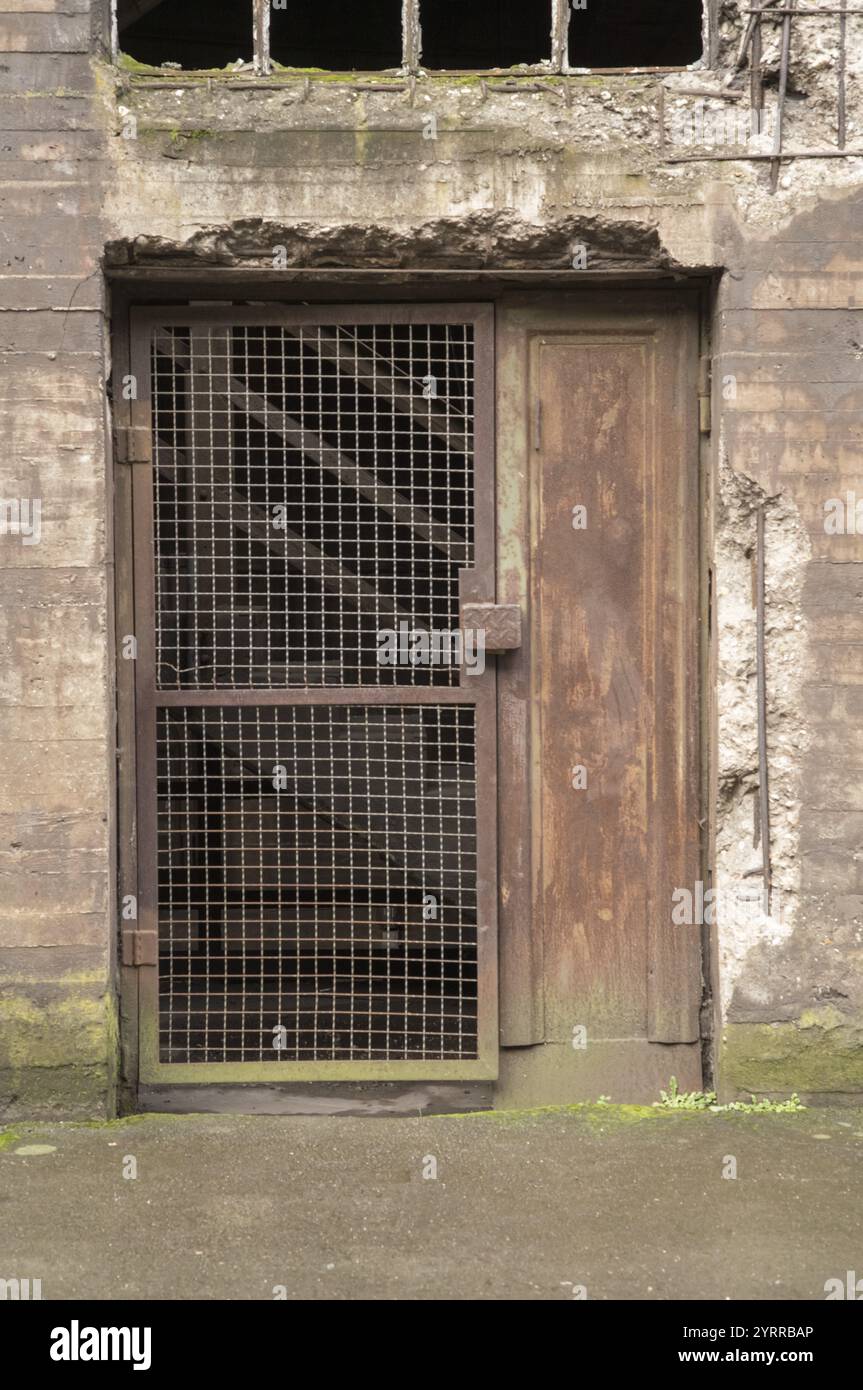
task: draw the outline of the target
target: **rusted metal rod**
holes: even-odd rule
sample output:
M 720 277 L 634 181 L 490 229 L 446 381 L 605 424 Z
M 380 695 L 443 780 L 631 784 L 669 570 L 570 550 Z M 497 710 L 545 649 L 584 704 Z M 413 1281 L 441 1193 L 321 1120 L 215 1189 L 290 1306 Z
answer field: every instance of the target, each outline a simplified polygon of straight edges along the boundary
M 844 0 L 840 14 L 839 37 L 839 49 L 837 69 L 838 87 L 838 116 L 837 127 L 839 148 L 844 150 L 846 141 L 846 69 L 847 47 L 847 9 Z
M 766 639 L 765 530 L 765 513 L 763 503 L 757 512 L 756 559 L 756 635 L 759 783 L 759 811 L 763 882 L 767 913 L 771 911 L 772 875 L 770 833 L 769 780 L 767 736 Z
M 671 156 L 663 163 L 702 162 L 721 162 L 777 160 L 777 156 L 772 153 L 750 152 L 740 152 L 731 154 L 700 154 L 681 156 Z M 848 158 L 863 158 L 863 148 L 845 148 L 843 149 L 808 150 L 785 150 L 778 156 L 778 160 L 817 159 Z
M 783 127 L 789 68 L 792 14 L 794 10 L 794 0 L 792 0 L 791 7 L 783 19 L 781 58 L 776 120 L 773 147 L 774 161 L 771 166 L 770 188 L 774 193 L 778 185 L 783 134 Z
M 764 4 L 759 8 L 748 12 L 750 16 L 748 20 L 747 25 L 740 43 L 733 71 L 737 71 L 743 65 L 743 61 L 750 44 L 758 20 L 762 13 L 776 4 L 778 0 L 764 0 Z
M 741 92 L 735 92 L 725 89 L 717 89 L 694 87 L 676 87 L 668 90 L 670 95 L 676 96 L 691 96 L 713 98 L 717 100 L 729 102 L 738 102 L 744 100 L 745 94 Z M 664 92 L 665 88 L 660 86 L 659 91 Z
M 760 21 L 757 21 L 753 32 L 752 39 L 750 61 L 750 103 L 752 110 L 761 112 L 763 106 L 763 83 L 761 67 L 762 53 L 762 38 Z
M 850 15 L 863 15 L 863 7 L 852 9 L 834 8 L 814 10 L 803 10 L 791 8 L 773 9 L 768 13 L 757 10 L 751 10 L 742 12 L 752 15 L 761 15 L 766 19 L 780 18 L 789 14 L 797 18 L 821 18 L 827 16 Z

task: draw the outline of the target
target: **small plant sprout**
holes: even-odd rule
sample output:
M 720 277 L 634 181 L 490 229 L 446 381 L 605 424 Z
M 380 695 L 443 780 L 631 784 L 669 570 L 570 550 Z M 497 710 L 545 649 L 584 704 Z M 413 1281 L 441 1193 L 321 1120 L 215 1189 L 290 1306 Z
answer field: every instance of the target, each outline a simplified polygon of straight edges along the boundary
M 668 1110 L 707 1111 L 714 1113 L 768 1113 L 777 1114 L 798 1113 L 806 1109 L 795 1092 L 787 1100 L 773 1101 L 768 1099 L 758 1100 L 753 1094 L 749 1102 L 732 1102 L 718 1105 L 716 1093 L 699 1091 L 680 1092 L 676 1078 L 671 1076 L 668 1090 L 660 1090 L 661 1099 L 653 1103 L 654 1107 Z

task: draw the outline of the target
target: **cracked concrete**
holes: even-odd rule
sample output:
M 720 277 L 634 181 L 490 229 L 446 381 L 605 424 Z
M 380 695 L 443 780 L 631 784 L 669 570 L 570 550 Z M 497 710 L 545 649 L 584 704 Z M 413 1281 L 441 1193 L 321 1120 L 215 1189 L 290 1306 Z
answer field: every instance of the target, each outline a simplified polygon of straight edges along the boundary
M 141 235 L 106 245 L 105 264 L 113 269 L 125 266 L 222 266 L 273 269 L 275 247 L 282 250 L 279 268 L 367 268 L 535 270 L 571 270 L 575 249 L 588 246 L 592 270 L 670 270 L 674 263 L 661 244 L 656 228 L 625 220 L 615 220 L 594 216 L 575 216 L 531 224 L 508 210 L 425 221 L 404 230 L 382 225 L 323 225 L 311 223 L 280 224 L 260 219 L 238 219 L 222 226 L 199 229 L 186 242 L 176 243 L 162 237 Z

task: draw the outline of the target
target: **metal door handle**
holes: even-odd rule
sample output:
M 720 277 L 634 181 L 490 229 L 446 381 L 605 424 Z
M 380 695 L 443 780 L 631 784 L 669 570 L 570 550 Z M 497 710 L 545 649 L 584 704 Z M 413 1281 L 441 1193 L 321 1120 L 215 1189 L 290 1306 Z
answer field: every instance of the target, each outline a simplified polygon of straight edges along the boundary
M 482 632 L 484 637 L 484 648 L 487 653 L 501 653 L 519 648 L 522 644 L 522 614 L 520 606 L 515 605 L 467 602 L 461 606 L 461 628 Z

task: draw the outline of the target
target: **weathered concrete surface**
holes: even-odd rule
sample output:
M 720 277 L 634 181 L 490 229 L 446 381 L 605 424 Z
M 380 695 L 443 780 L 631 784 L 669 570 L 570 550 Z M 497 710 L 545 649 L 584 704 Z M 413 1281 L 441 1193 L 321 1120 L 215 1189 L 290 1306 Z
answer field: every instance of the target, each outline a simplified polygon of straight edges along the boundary
M 722 5 L 713 69 L 658 75 L 550 79 L 514 91 L 473 78 L 426 78 L 363 91 L 347 77 L 280 76 L 267 85 L 222 73 L 203 78 L 116 69 L 104 58 L 108 0 L 0 0 L 0 215 L 0 433 L 3 497 L 42 499 L 42 541 L 30 547 L 9 533 L 0 542 L 0 1115 L 110 1113 L 116 1052 L 114 959 L 117 933 L 114 802 L 111 477 L 106 467 L 105 401 L 110 351 L 106 270 L 174 267 L 254 270 L 277 278 L 273 252 L 282 247 L 285 266 L 563 268 L 582 242 L 592 270 L 711 270 L 719 284 L 712 320 L 714 451 L 704 531 L 714 569 L 715 704 L 709 712 L 717 757 L 705 817 L 712 833 L 709 872 L 728 902 L 759 862 L 752 550 L 757 507 L 767 506 L 767 687 L 773 865 L 783 914 L 778 922 L 720 913 L 718 924 L 719 1082 L 728 1096 L 747 1091 L 859 1094 L 863 1083 L 863 918 L 861 752 L 863 649 L 860 530 L 825 531 L 825 502 L 859 495 L 863 388 L 861 159 L 785 161 L 774 195 L 765 161 L 692 162 L 692 154 L 728 153 L 725 140 L 681 141 L 679 132 L 721 114 L 747 6 Z M 784 148 L 828 148 L 836 142 L 837 21 L 824 17 L 795 30 Z M 848 145 L 860 147 L 861 26 L 849 23 Z M 781 27 L 766 25 L 767 107 L 774 103 Z M 770 149 L 771 130 L 754 137 L 754 151 Z M 748 73 L 734 79 L 745 109 Z M 428 116 L 435 117 L 438 139 L 423 138 Z
M 572 1299 L 574 1286 L 585 1286 L 589 1299 L 823 1299 L 825 1281 L 860 1267 L 863 1215 L 857 1195 L 863 1140 L 863 1114 L 854 1110 L 811 1111 L 794 1115 L 717 1115 L 585 1107 L 578 1110 L 402 1120 L 150 1116 L 96 1127 L 32 1126 L 8 1135 L 0 1159 L 0 1275 L 41 1279 L 45 1299 L 271 1299 L 282 1284 L 289 1299 Z M 27 1157 L 15 1150 L 30 1144 L 55 1145 L 55 1152 Z M 737 1160 L 737 1179 L 721 1177 L 731 1155 Z M 130 1157 L 137 1161 L 137 1179 L 122 1178 Z M 431 1158 L 437 1161 L 437 1180 L 421 1177 Z
M 26 499 L 41 506 L 40 537 L 31 545 L 12 532 L 0 535 L 0 1100 L 0 1115 L 98 1115 L 110 1110 L 116 1050 L 115 1012 L 111 988 L 113 897 L 111 804 L 114 777 L 112 660 L 109 633 L 111 527 L 106 452 L 104 282 L 100 273 L 103 136 L 93 98 L 91 25 L 104 18 L 105 7 L 82 0 L 28 0 L 0 7 L 0 169 L 0 499 Z
M 564 269 L 576 244 L 586 246 L 590 270 L 712 272 L 719 282 L 712 316 L 713 456 L 705 491 L 705 542 L 713 571 L 715 688 L 706 692 L 715 752 L 705 819 L 710 831 L 707 876 L 721 903 L 713 928 L 717 1025 L 710 1055 L 724 1096 L 758 1092 L 843 1095 L 861 1090 L 863 1007 L 858 744 L 855 723 L 861 680 L 859 534 L 826 534 L 825 503 L 857 489 L 863 356 L 858 299 L 863 254 L 859 159 L 784 164 L 775 194 L 764 161 L 692 162 L 693 153 L 728 154 L 724 140 L 683 142 L 676 133 L 704 104 L 716 116 L 743 19 L 724 13 L 717 70 L 666 76 L 586 77 L 507 94 L 473 79 L 432 78 L 359 92 L 347 78 L 280 78 L 269 87 L 101 70 L 98 89 L 106 114 L 106 156 L 116 170 L 105 195 L 106 264 L 113 269 L 210 269 L 279 274 L 274 267 Z M 814 20 L 793 47 L 786 148 L 820 148 L 835 143 L 835 27 Z M 774 900 L 771 913 L 753 913 L 743 900 L 761 865 L 753 564 L 757 512 L 766 511 L 767 731 Z M 776 74 L 777 35 L 765 34 L 765 67 Z M 550 1069 L 541 1100 L 561 1098 Z M 771 149 L 770 131 L 750 141 L 751 152 Z M 437 139 L 422 136 L 428 114 L 437 121 Z
M 860 160 L 784 164 L 775 195 L 764 162 L 674 162 L 696 153 L 728 153 L 722 139 L 682 144 L 677 133 L 697 111 L 716 119 L 728 106 L 691 91 L 719 91 L 737 51 L 743 18 L 723 6 L 715 70 L 658 77 L 588 77 L 508 94 L 473 79 L 432 78 L 373 92 L 352 90 L 349 81 L 282 78 L 269 89 L 121 74 L 112 87 L 103 73 L 99 89 L 107 114 L 107 157 L 116 168 L 104 201 L 109 264 L 272 270 L 276 246 L 285 266 L 564 268 L 575 244 L 586 245 L 592 269 L 711 271 L 720 276 L 712 329 L 714 430 L 707 541 L 714 573 L 716 685 L 709 715 L 717 736 L 712 785 L 710 867 L 721 905 L 715 927 L 719 1027 L 711 1049 L 719 1084 L 728 1098 L 748 1091 L 845 1095 L 861 1091 L 863 1002 L 857 753 L 854 723 L 861 681 L 859 536 L 824 534 L 824 503 L 858 486 L 862 359 L 857 290 L 862 262 Z M 768 740 L 772 859 L 777 895 L 772 916 L 736 910 L 737 900 L 759 866 L 755 632 L 752 575 L 756 512 L 766 506 Z M 792 94 L 784 128 L 787 149 L 835 144 L 837 26 L 814 19 L 792 46 Z M 765 26 L 764 67 L 776 82 L 779 26 Z M 859 69 L 859 33 L 849 48 L 849 71 Z M 422 138 L 426 116 L 437 119 L 437 140 Z M 853 100 L 849 105 L 849 142 L 859 140 Z M 550 1069 L 543 1099 L 561 1098 Z M 771 149 L 769 128 L 749 148 Z

